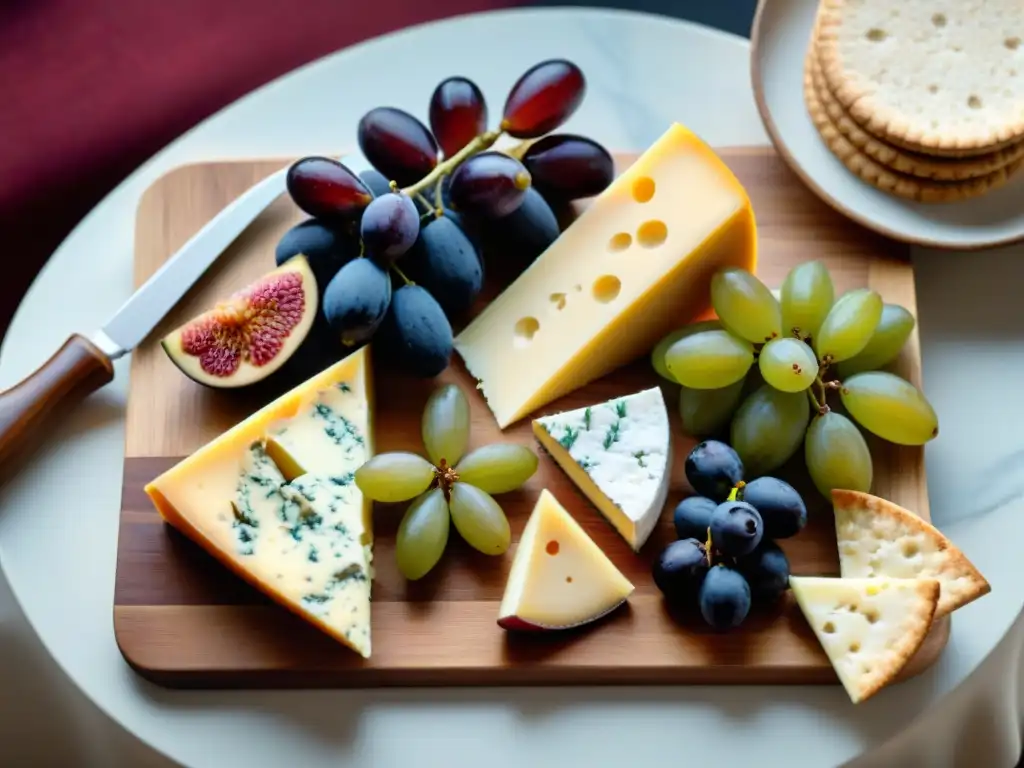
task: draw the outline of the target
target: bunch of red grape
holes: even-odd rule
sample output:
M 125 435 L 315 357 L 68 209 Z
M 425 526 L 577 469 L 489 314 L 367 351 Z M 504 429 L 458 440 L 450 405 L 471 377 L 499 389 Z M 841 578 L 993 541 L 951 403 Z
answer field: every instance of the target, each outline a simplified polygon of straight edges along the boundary
M 319 156 L 304 157 L 289 167 L 287 189 L 297 206 L 312 217 L 287 232 L 276 248 L 278 265 L 300 252 L 309 259 L 321 291 L 322 318 L 327 332 L 350 350 L 375 338 L 378 353 L 414 375 L 433 377 L 448 367 L 453 341 L 452 323 L 460 320 L 474 303 L 483 286 L 484 254 L 493 250 L 514 256 L 520 269 L 541 254 L 561 233 L 555 210 L 571 201 L 596 195 L 610 184 L 615 173 L 612 157 L 602 145 L 582 136 L 554 133 L 579 107 L 587 86 L 582 72 L 573 62 L 559 59 L 540 62 L 522 75 L 509 91 L 498 129 L 488 130 L 488 110 L 482 91 L 466 77 L 449 77 L 436 87 L 429 105 L 430 129 L 410 113 L 393 107 L 378 107 L 363 115 L 358 127 L 358 142 L 363 155 L 375 170 L 357 174 L 337 160 Z M 492 148 L 503 134 L 522 141 L 504 152 Z

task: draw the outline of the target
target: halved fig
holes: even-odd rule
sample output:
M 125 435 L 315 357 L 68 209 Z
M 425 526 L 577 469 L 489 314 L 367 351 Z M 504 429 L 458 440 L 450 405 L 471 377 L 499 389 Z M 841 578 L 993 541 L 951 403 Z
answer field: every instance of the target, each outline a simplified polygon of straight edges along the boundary
M 160 342 L 170 359 L 184 374 L 198 383 L 217 388 L 235 388 L 247 386 L 263 380 L 279 369 L 298 349 L 309 333 L 318 312 L 318 291 L 315 277 L 305 257 L 298 255 L 170 333 Z

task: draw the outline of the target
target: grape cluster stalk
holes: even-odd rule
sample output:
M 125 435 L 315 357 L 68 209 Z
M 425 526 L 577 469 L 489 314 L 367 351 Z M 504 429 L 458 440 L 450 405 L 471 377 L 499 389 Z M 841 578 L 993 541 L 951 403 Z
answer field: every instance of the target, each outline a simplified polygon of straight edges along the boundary
M 314 223 L 324 231 L 318 242 L 331 244 L 310 257 L 322 296 L 323 316 L 346 348 L 380 339 L 379 349 L 413 376 L 434 377 L 448 365 L 452 349 L 452 325 L 470 309 L 483 286 L 483 256 L 502 251 L 520 260 L 523 269 L 561 235 L 556 209 L 573 201 L 600 193 L 614 178 L 614 161 L 606 149 L 589 138 L 555 131 L 577 111 L 587 87 L 580 67 L 565 59 L 549 59 L 532 66 L 511 86 L 497 127 L 488 128 L 488 104 L 477 85 L 463 76 L 449 77 L 436 86 L 429 103 L 429 127 L 407 111 L 387 105 L 371 109 L 358 121 L 358 146 L 374 170 L 357 174 L 336 159 L 319 156 L 302 157 L 289 168 L 286 185 L 293 202 L 311 218 L 301 236 L 288 233 L 289 248 L 278 248 L 278 260 L 293 250 L 292 243 L 307 242 Z M 505 135 L 521 142 L 507 151 L 495 151 L 494 145 Z M 352 266 L 363 259 L 372 266 Z
M 394 503 L 412 501 L 402 518 L 397 532 L 395 555 L 399 570 L 408 580 L 417 580 L 427 575 L 439 562 L 448 542 L 450 522 L 469 546 L 487 555 L 502 555 L 511 544 L 511 530 L 505 513 L 494 497 L 521 487 L 535 472 L 539 463 L 537 455 L 526 446 L 500 443 L 485 445 L 466 454 L 470 432 L 469 404 L 462 390 L 457 385 L 450 384 L 437 388 L 429 397 L 422 416 L 421 432 L 428 459 L 407 450 L 377 454 L 355 471 L 355 482 L 365 496 L 377 502 Z
M 652 364 L 660 375 L 681 385 L 678 407 L 685 430 L 700 438 L 728 430 L 729 442 L 741 458 L 750 477 L 763 476 L 779 468 L 803 447 L 806 466 L 815 485 L 826 498 L 834 487 L 869 492 L 873 479 L 873 464 L 862 429 L 897 445 L 922 445 L 938 436 L 938 418 L 923 394 L 909 382 L 885 369 L 897 359 L 915 326 L 914 316 L 902 306 L 884 303 L 879 293 L 868 288 L 851 289 L 837 298 L 829 272 L 819 260 L 797 265 L 787 276 L 777 296 L 750 272 L 730 267 L 715 274 L 711 282 L 711 303 L 719 319 L 689 325 L 666 336 L 652 351 Z

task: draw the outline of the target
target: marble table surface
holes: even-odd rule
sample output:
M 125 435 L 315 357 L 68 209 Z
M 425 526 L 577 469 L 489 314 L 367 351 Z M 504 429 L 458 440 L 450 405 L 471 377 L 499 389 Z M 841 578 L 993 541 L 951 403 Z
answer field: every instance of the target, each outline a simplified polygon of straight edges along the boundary
M 1018 551 L 1024 524 L 1019 426 L 1024 420 L 1024 401 L 1013 396 L 1024 369 L 1024 304 L 1016 296 L 1024 275 L 1022 247 L 970 254 L 914 251 L 926 390 L 942 419 L 942 435 L 926 451 L 933 518 L 982 569 L 994 588 L 992 594 L 957 613 L 948 648 L 932 670 L 854 708 L 838 686 L 233 692 L 167 691 L 141 681 L 125 666 L 114 642 L 111 617 L 128 361 L 118 362 L 116 382 L 94 397 L 48 441 L 30 468 L 3 490 L 0 527 L 0 673 L 5 681 L 0 699 L 0 755 L 23 749 L 26 765 L 167 765 L 157 752 L 188 766 L 304 766 L 487 765 L 652 764 L 672 758 L 737 765 L 784 753 L 786 766 L 863 765 L 1010 766 L 1020 751 L 1021 582 Z M 523 69 L 541 58 L 564 55 L 580 63 L 591 85 L 586 100 L 567 128 L 592 135 L 610 147 L 642 150 L 674 119 L 685 123 L 716 145 L 767 144 L 750 89 L 747 41 L 680 21 L 623 12 L 549 9 L 485 14 L 418 27 L 353 47 L 269 84 L 194 129 L 143 166 L 86 218 L 50 261 L 19 310 L 0 356 L 0 385 L 9 386 L 39 364 L 72 332 L 98 327 L 130 292 L 134 209 L 141 193 L 158 175 L 181 163 L 217 158 L 335 153 L 353 144 L 355 123 L 365 110 L 385 102 L 422 114 L 435 82 L 454 72 L 474 77 L 494 104 Z

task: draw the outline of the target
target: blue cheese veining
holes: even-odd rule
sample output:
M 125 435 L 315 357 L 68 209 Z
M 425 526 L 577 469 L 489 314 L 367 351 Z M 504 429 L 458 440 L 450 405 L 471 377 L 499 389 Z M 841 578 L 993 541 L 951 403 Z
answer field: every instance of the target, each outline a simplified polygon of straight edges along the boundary
M 671 461 L 671 442 L 667 409 L 660 388 L 653 388 L 600 404 L 538 418 L 533 423 L 534 434 L 559 464 L 635 550 L 639 550 L 652 532 L 664 507 L 668 492 Z
M 354 471 L 372 455 L 367 355 L 361 350 L 279 399 L 155 479 L 146 489 L 166 519 L 217 556 L 223 563 L 265 593 L 365 657 L 371 656 L 370 613 L 372 573 L 372 534 L 369 503 L 354 483 Z

